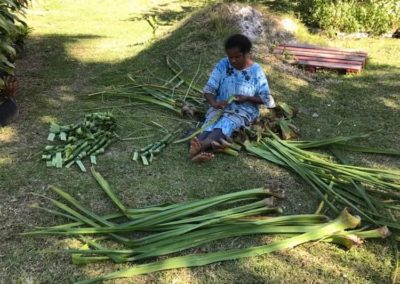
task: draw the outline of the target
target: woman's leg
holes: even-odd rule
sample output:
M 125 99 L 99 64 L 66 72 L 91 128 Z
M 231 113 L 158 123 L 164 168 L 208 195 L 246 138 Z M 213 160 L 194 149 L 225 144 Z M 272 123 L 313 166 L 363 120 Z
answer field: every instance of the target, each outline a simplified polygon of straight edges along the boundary
M 197 136 L 197 137 L 199 141 L 202 141 L 206 139 L 211 133 L 211 131 L 205 131 L 201 133 Z
M 216 151 L 220 151 L 230 144 L 225 140 L 229 140 L 234 130 L 238 128 L 242 125 L 242 119 L 233 119 L 223 115 L 218 121 L 207 128 L 207 130 L 202 133 L 197 137 L 193 138 L 190 143 L 190 154 L 191 160 L 195 162 L 199 162 L 211 160 L 215 156 L 207 151 L 211 150 Z
M 208 136 L 207 138 L 211 141 L 220 141 L 222 139 L 226 139 L 226 137 L 223 133 L 222 129 L 218 128 L 215 128 Z
M 216 128 L 211 131 L 206 131 L 197 136 L 197 139 L 192 140 L 194 143 L 191 144 L 192 148 L 198 150 L 198 152 L 207 151 L 213 149 L 212 145 L 215 141 L 219 143 L 227 138 L 226 137 L 223 133 L 221 128 Z
M 191 140 L 190 155 L 191 159 L 195 162 L 199 162 L 211 160 L 215 156 L 208 151 L 221 151 L 230 144 L 226 141 L 227 137 L 223 133 L 221 128 L 214 129 L 206 135 L 202 135 L 203 140 L 200 140 L 199 137 L 196 137 Z
M 210 135 L 211 131 L 205 131 L 201 133 L 198 136 L 193 138 L 190 142 L 190 147 L 189 154 L 190 152 L 190 157 L 192 157 L 205 150 L 205 147 L 203 146 L 205 139 L 206 141 L 209 135 Z
M 212 143 L 215 141 L 220 141 L 222 137 L 223 139 L 225 136 L 220 128 L 216 128 L 209 132 L 205 139 L 201 140 L 199 138 L 202 150 L 202 151 L 206 151 L 212 149 Z
M 190 142 L 190 156 L 192 161 L 195 162 L 203 162 L 208 161 L 214 158 L 214 154 L 210 152 L 211 148 L 211 144 L 214 138 L 215 136 L 216 138 L 217 133 L 222 132 L 219 128 L 219 130 L 214 129 L 211 131 L 205 131 L 196 137 L 193 138 Z
M 205 151 L 206 150 L 210 147 L 210 142 L 208 142 L 208 136 L 212 133 L 214 124 L 209 125 L 207 124 L 216 116 L 214 115 L 218 115 L 218 110 L 211 108 L 207 111 L 205 118 L 206 117 L 202 127 L 206 125 L 208 125 L 208 127 L 201 133 L 196 137 L 193 138 L 190 142 L 190 151 L 189 149 L 190 157 L 192 158 L 198 154 Z
M 214 131 L 210 132 L 206 131 L 208 132 L 204 132 L 198 136 L 193 138 L 190 142 L 190 157 L 193 162 L 203 162 L 208 161 L 214 158 L 214 154 L 208 151 L 211 147 L 211 143 L 209 137 L 213 132 Z

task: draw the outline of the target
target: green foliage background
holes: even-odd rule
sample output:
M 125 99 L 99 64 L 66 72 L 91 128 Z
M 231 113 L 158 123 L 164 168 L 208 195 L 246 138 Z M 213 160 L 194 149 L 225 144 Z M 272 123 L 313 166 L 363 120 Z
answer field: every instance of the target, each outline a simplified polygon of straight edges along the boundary
M 307 25 L 324 29 L 329 35 L 339 31 L 346 32 L 366 32 L 375 35 L 380 35 L 393 30 L 399 27 L 400 19 L 400 2 L 396 0 L 338 0 L 334 1 L 316 0 L 299 1 L 297 8 L 301 18 Z
M 27 1 L 21 0 L 1 0 L 0 3 L 0 76 L 0 85 L 4 84 L 3 80 L 5 76 L 14 74 L 14 63 L 16 55 L 16 45 L 21 45 L 24 38 L 28 32 L 28 28 L 25 22 L 20 19 L 20 16 L 27 5 Z

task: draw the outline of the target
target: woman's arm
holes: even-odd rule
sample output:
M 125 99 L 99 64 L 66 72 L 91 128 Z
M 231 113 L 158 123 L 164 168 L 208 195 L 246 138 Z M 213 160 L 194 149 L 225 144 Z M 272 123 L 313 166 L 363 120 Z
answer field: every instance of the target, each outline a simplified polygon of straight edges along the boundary
M 204 95 L 207 101 L 210 106 L 215 108 L 220 109 L 224 108 L 227 104 L 227 102 L 225 101 L 221 101 L 217 102 L 216 97 L 218 96 L 218 92 L 223 75 L 226 69 L 226 59 L 222 59 L 217 63 L 212 72 L 207 83 L 203 89 Z
M 258 105 L 264 104 L 263 100 L 258 96 L 251 96 L 239 95 L 235 95 L 235 102 L 238 103 L 242 103 L 247 102 Z

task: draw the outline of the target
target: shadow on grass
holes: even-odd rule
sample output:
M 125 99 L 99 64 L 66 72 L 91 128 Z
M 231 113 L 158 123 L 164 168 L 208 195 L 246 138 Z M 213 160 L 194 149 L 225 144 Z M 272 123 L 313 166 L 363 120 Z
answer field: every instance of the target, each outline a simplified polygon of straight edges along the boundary
M 213 33 L 212 23 L 203 22 L 201 17 L 195 14 L 193 19 L 160 40 L 150 43 L 148 48 L 120 63 L 83 63 L 71 57 L 66 47 L 83 39 L 95 38 L 95 35 L 52 35 L 29 38 L 24 59 L 20 60 L 18 70 L 21 81 L 21 92 L 18 99 L 21 103 L 21 116 L 16 127 L 20 141 L 17 146 L 19 150 L 30 143 L 39 150 L 44 146 L 49 123 L 42 119 L 47 116 L 66 123 L 80 119 L 83 113 L 73 111 L 99 105 L 101 100 L 89 102 L 76 96 L 92 89 L 100 89 L 111 83 L 126 83 L 125 74 L 138 70 L 151 69 L 157 77 L 168 78 L 172 76 L 164 61 L 166 53 L 178 60 L 185 70 L 187 78 L 191 78 L 195 72 L 199 59 L 204 63 L 202 71 L 204 83 L 214 64 L 224 55 L 222 45 L 224 38 Z M 142 145 L 134 143 L 130 145 L 120 143 L 112 147 L 110 154 L 100 157 L 98 169 L 113 186 L 118 195 L 131 207 L 135 207 L 166 202 L 175 202 L 221 194 L 237 190 L 262 186 L 269 180 L 285 176 L 279 169 L 264 162 L 265 168 L 261 169 L 261 164 L 243 156 L 236 158 L 220 156 L 213 162 L 206 165 L 191 165 L 187 157 L 187 147 L 183 145 L 171 146 L 150 168 L 131 163 L 129 150 Z M 101 212 L 110 211 L 110 203 L 105 203 L 98 187 L 89 176 L 79 173 L 76 169 L 48 170 L 42 162 L 35 160 L 20 162 L 18 156 L 13 165 L 8 165 L 7 173 L 0 176 L 4 190 L 0 195 L 7 206 L 2 209 L 6 218 L 2 234 L 13 235 L 27 229 L 25 216 L 31 216 L 29 228 L 55 222 L 54 218 L 38 213 L 32 213 L 26 204 L 39 201 L 36 197 L 27 199 L 25 195 L 33 190 L 48 195 L 47 184 L 60 184 L 74 196 L 79 193 L 84 204 Z M 318 124 L 310 117 L 300 117 L 301 129 L 320 125 L 322 120 L 328 134 L 336 133 L 330 124 L 330 120 L 343 119 L 355 120 L 364 128 L 370 128 L 372 123 L 384 123 L 388 118 L 379 116 L 385 113 L 394 121 L 398 120 L 392 108 L 385 105 L 372 95 L 365 96 L 365 87 L 372 93 L 380 90 L 379 85 L 369 86 L 366 76 L 338 78 L 342 82 L 329 87 L 330 91 L 323 97 L 318 96 L 314 85 L 294 86 L 290 84 L 290 77 L 280 78 L 280 74 L 273 74 L 277 81 L 271 82 L 272 91 L 277 90 L 283 95 L 278 99 L 313 110 L 326 111 L 327 115 L 321 117 Z M 0 248 L 9 258 L 4 262 L 7 267 L 4 279 L 18 279 L 18 271 L 26 269 L 29 277 L 38 277 L 39 282 L 46 282 L 48 271 L 56 271 L 54 278 L 65 282 L 65 271 L 71 272 L 73 268 L 70 264 L 64 271 L 58 267 L 66 258 L 55 261 L 56 256 L 28 256 L 25 252 L 54 246 L 53 240 L 45 242 L 39 239 L 28 239 L 16 237 L 0 244 Z M 258 274 L 247 267 L 236 264 L 226 263 L 221 265 L 229 270 L 229 279 L 236 283 L 257 282 L 287 282 L 295 278 L 291 273 L 292 260 L 287 260 L 287 267 L 282 268 L 285 273 L 266 279 L 262 272 Z M 363 112 L 363 108 L 356 108 L 364 105 L 378 108 L 378 116 L 371 118 L 368 114 L 359 118 L 354 117 L 356 112 Z M 300 182 L 297 198 L 305 202 L 317 202 L 309 195 L 310 190 Z M 152 119 L 157 119 L 161 111 L 155 108 L 144 121 L 131 121 L 132 130 Z M 177 19 L 183 15 L 158 14 L 159 19 Z M 176 122 L 165 119 L 161 121 L 168 129 L 174 129 Z M 394 78 L 390 73 L 394 69 L 388 67 L 383 74 L 391 83 Z M 324 105 L 332 100 L 338 102 L 333 111 Z M 282 178 L 282 186 L 297 188 Z M 228 275 L 218 269 L 218 280 Z M 15 248 L 19 248 L 18 255 L 12 254 Z M 394 95 L 394 87 L 387 92 Z M 205 274 L 214 272 L 204 268 Z M 352 100 L 346 95 L 343 91 L 349 92 Z M 313 275 L 316 271 L 304 269 Z M 12 208 L 13 200 L 19 204 Z M 381 71 L 378 66 L 371 71 Z M 311 138 L 316 134 L 306 132 Z M 18 179 L 21 175 L 29 178 Z M 386 274 L 379 278 L 382 282 Z M 330 274 L 323 277 L 330 279 Z
M 351 135 L 366 132 L 380 130 L 379 139 L 375 136 L 371 137 L 374 141 L 369 145 L 400 148 L 400 144 L 397 138 L 400 134 L 400 130 L 397 126 L 400 122 L 400 117 L 396 114 L 400 109 L 400 99 L 398 95 L 400 84 L 397 79 L 400 75 L 400 68 L 395 65 L 382 64 L 369 62 L 360 74 L 348 75 L 340 75 L 328 71 L 315 74 L 309 82 L 305 81 L 297 85 L 293 84 L 298 82 L 296 75 L 291 76 L 276 69 L 271 72 L 273 79 L 270 83 L 272 90 L 279 93 L 278 98 L 299 108 L 300 112 L 296 122 L 302 131 L 302 137 L 309 138 L 329 137 L 333 135 Z

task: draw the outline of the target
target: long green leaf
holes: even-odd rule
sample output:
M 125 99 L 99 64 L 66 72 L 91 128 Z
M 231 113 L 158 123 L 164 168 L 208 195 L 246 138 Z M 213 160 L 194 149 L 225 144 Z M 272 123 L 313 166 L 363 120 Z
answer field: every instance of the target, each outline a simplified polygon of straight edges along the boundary
M 216 262 L 243 258 L 262 255 L 287 248 L 291 248 L 306 242 L 315 241 L 329 236 L 339 231 L 355 227 L 359 225 L 360 219 L 351 215 L 347 211 L 343 211 L 337 219 L 322 227 L 313 231 L 297 236 L 272 243 L 272 244 L 261 246 L 242 249 L 235 249 L 219 252 L 211 253 L 200 255 L 193 255 L 170 258 L 162 261 L 140 265 L 91 279 L 77 282 L 78 284 L 91 283 L 119 278 L 124 278 L 131 277 L 136 275 L 145 274 L 157 271 L 187 267 L 201 266 Z
M 104 191 L 113 202 L 121 211 L 121 212 L 125 214 L 126 212 L 126 208 L 112 190 L 111 187 L 107 181 L 102 177 L 100 173 L 97 172 L 94 168 L 95 167 L 91 167 L 91 171 L 93 176 L 98 183 Z

